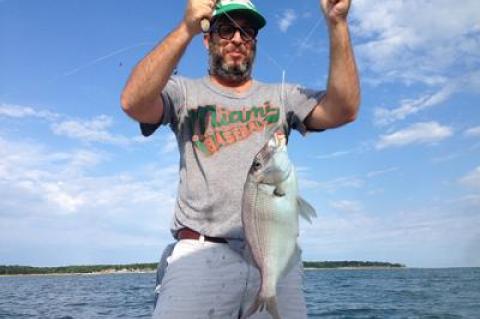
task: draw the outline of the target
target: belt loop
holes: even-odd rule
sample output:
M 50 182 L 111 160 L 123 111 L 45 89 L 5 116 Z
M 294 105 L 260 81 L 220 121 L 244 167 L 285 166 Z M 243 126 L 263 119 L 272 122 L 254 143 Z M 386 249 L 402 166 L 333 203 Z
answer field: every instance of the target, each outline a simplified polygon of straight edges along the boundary
M 205 236 L 202 234 L 200 234 L 199 239 L 198 239 L 200 243 L 204 244 L 205 242 Z

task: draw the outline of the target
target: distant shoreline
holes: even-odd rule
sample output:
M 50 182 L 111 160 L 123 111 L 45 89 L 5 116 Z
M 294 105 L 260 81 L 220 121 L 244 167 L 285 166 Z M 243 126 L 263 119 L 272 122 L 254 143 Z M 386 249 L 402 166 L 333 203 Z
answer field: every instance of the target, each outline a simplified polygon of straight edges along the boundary
M 394 270 L 401 269 L 408 269 L 409 267 L 404 266 L 400 267 L 382 266 L 364 266 L 360 267 L 333 267 L 315 268 L 309 267 L 305 268 L 304 266 L 304 271 L 316 271 L 341 270 L 386 270 L 390 269 Z
M 50 267 L 38 267 L 15 265 L 0 265 L 0 276 L 23 275 L 94 275 L 111 274 L 134 273 L 151 273 L 156 271 L 157 263 L 141 263 L 137 264 L 111 265 L 86 265 L 72 266 Z M 397 263 L 362 261 L 303 261 L 304 270 L 337 269 L 380 269 L 405 268 L 405 265 Z
M 92 272 L 76 273 L 72 272 L 70 273 L 66 272 L 62 273 L 34 273 L 26 274 L 28 273 L 20 274 L 0 274 L 0 278 L 5 277 L 36 277 L 55 276 L 53 277 L 70 276 L 91 276 L 112 275 L 135 274 L 152 274 L 156 273 L 156 270 L 150 270 L 148 271 L 112 271 Z

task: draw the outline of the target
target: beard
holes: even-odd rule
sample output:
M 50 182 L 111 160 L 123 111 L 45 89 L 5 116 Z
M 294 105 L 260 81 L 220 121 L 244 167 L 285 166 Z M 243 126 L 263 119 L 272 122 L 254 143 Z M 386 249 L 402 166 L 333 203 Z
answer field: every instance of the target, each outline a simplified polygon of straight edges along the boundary
M 238 47 L 246 56 L 245 60 L 240 62 L 228 63 L 223 55 L 222 56 L 220 45 L 213 40 L 210 40 L 209 61 L 209 74 L 217 76 L 229 82 L 240 83 L 250 78 L 256 53 L 256 41 L 252 41 L 250 52 L 243 46 Z

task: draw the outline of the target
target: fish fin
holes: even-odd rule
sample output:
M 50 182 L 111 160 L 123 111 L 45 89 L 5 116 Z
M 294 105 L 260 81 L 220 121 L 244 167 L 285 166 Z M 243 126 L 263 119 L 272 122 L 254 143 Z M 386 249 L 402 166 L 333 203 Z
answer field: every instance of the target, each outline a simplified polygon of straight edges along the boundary
M 299 211 L 300 215 L 310 223 L 312 223 L 312 218 L 317 217 L 315 210 L 309 203 L 302 198 L 298 196 L 297 198 L 297 202 L 299 209 Z
M 248 318 L 257 312 L 262 305 L 262 309 L 263 307 L 263 302 L 261 298 L 257 296 L 257 298 L 254 303 L 244 315 L 242 315 L 241 319 L 246 319 Z
M 266 305 L 266 310 L 270 313 L 273 318 L 274 319 L 281 319 L 280 312 L 279 314 L 277 300 L 276 296 L 272 296 L 274 297 L 267 298 L 265 303 Z
M 281 319 L 280 313 L 279 313 L 278 309 L 278 305 L 276 296 L 264 298 L 266 297 L 263 297 L 257 296 L 257 298 L 254 303 L 246 313 L 242 317 L 242 319 L 246 319 L 254 314 L 258 311 L 262 311 L 265 309 L 270 313 L 273 319 Z
M 280 185 L 276 187 L 273 192 L 274 194 L 275 195 L 281 197 L 285 195 L 286 193 L 282 186 L 281 187 Z
M 294 252 L 288 261 L 286 266 L 280 275 L 282 279 L 283 278 L 293 269 L 296 264 L 300 262 L 301 258 L 301 255 L 302 251 L 298 244 L 296 244 L 295 250 Z

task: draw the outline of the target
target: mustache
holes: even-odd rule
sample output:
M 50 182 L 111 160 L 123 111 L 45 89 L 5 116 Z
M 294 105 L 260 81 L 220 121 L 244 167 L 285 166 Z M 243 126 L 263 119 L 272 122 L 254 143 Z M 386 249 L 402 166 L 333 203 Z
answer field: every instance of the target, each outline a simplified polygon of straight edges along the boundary
M 225 53 L 236 52 L 238 52 L 247 55 L 248 52 L 246 47 L 243 45 L 233 45 L 225 47 Z

